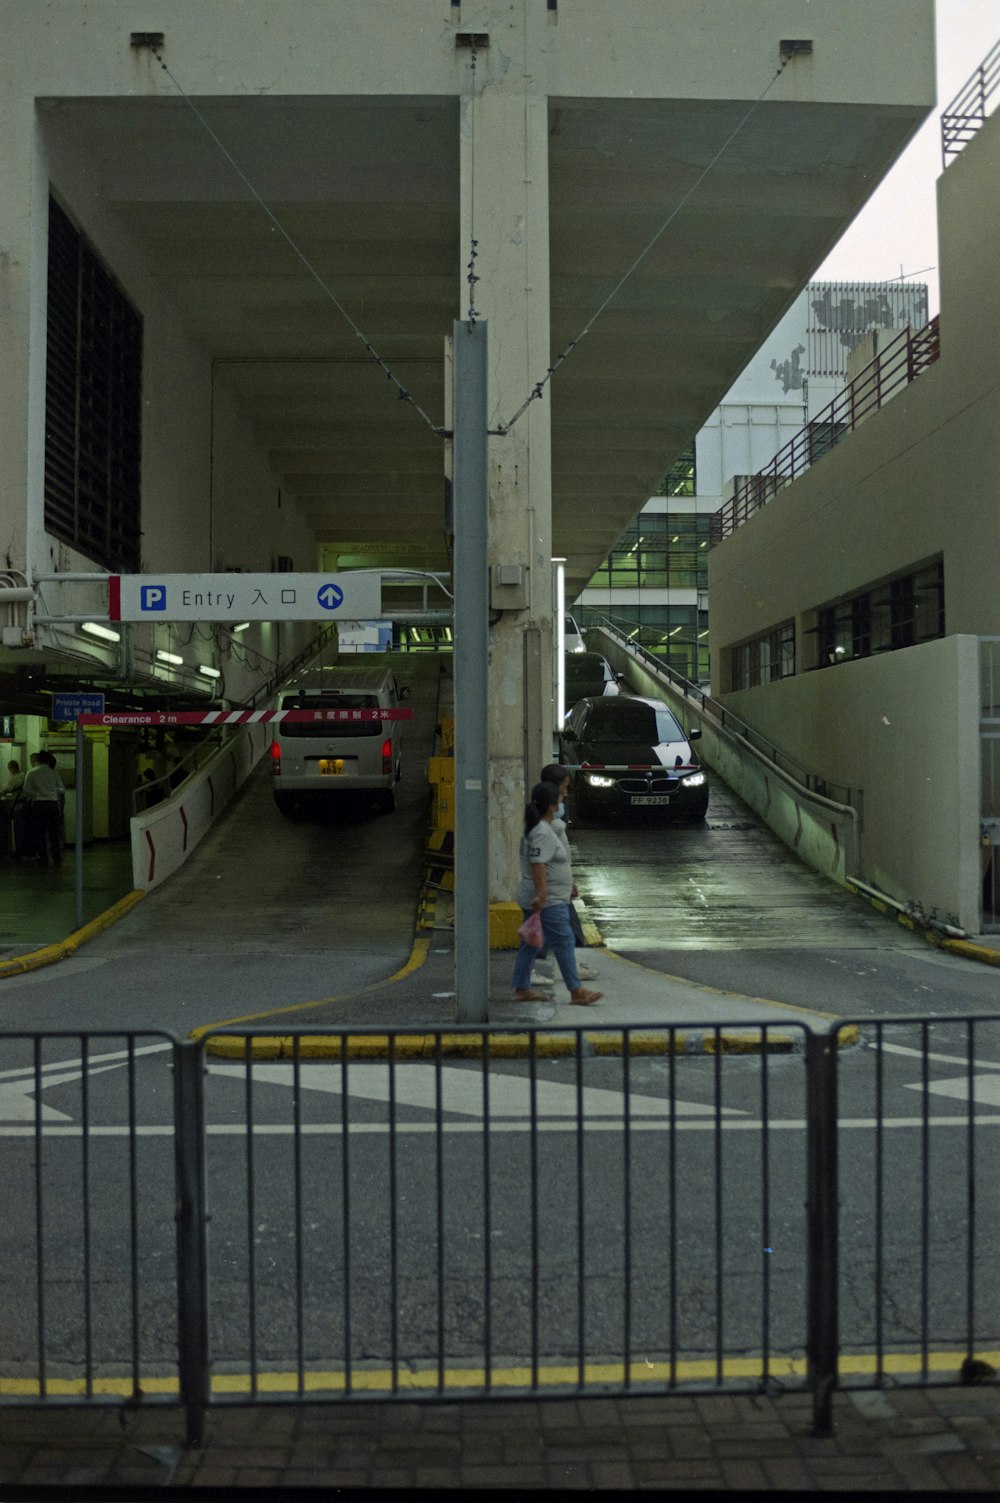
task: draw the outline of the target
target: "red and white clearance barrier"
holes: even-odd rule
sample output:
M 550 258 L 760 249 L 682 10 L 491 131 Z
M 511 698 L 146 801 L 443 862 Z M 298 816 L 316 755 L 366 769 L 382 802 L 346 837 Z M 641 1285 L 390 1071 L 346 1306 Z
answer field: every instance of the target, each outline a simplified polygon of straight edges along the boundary
M 290 710 L 192 711 L 160 712 L 126 711 L 81 714 L 77 721 L 84 726 L 118 727 L 169 726 L 203 726 L 211 728 L 229 725 L 252 725 L 283 721 L 305 723 L 330 722 L 389 721 L 408 720 L 412 718 L 412 708 L 400 708 Z

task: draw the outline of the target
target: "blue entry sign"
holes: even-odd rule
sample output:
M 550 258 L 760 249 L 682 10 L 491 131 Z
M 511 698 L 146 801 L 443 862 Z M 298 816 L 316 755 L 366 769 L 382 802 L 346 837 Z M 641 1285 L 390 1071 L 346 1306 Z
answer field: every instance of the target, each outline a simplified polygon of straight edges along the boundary
M 367 621 L 381 617 L 381 573 L 376 570 L 358 570 L 334 574 L 312 573 L 240 573 L 109 576 L 109 620 L 131 622 L 167 622 L 176 621 L 215 622 L 321 620 Z
M 80 714 L 105 714 L 105 694 L 101 692 L 79 692 L 77 693 L 55 693 L 53 697 L 50 718 L 59 721 L 75 720 Z

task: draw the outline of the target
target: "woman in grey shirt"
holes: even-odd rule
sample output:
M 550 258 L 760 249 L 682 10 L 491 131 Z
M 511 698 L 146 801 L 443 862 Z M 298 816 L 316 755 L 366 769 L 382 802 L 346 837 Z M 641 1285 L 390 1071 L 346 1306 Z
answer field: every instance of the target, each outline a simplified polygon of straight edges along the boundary
M 599 1001 L 603 994 L 583 988 L 576 966 L 574 940 L 568 912 L 573 886 L 568 842 L 560 839 L 552 826 L 560 800 L 560 791 L 554 784 L 540 783 L 532 789 L 530 801 L 525 811 L 524 831 L 520 847 L 521 877 L 517 890 L 517 900 L 526 915 L 533 911 L 539 911 L 546 941 L 555 957 L 573 1004 L 589 1005 Z M 515 1000 L 546 1000 L 530 986 L 531 965 L 537 951 L 522 939 L 515 962 L 513 983 Z

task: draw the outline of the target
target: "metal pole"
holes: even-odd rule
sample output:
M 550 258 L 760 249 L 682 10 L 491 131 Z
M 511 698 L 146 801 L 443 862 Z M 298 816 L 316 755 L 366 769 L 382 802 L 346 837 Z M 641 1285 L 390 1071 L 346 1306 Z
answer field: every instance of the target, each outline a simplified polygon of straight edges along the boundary
M 453 658 L 455 713 L 455 927 L 457 1016 L 458 1022 L 486 1022 L 488 1014 L 489 972 L 489 842 L 488 723 L 489 585 L 488 554 L 487 360 L 487 323 L 455 321 L 453 330 L 454 420 L 453 458 L 455 634 Z
M 186 1445 L 201 1446 L 204 1430 L 204 1413 L 209 1400 L 208 1309 L 204 1146 L 203 1059 L 201 1043 L 178 1043 L 174 1050 L 174 1098 L 178 1320 L 178 1360 L 180 1399 L 186 1410 Z
M 84 740 L 82 721 L 77 717 L 75 735 L 75 928 L 80 929 L 83 925 L 83 829 L 86 800 L 89 791 L 86 786 L 84 763 Z
M 813 1433 L 819 1437 L 832 1434 L 832 1401 L 838 1378 L 838 1230 L 837 1097 L 837 1024 L 827 1034 L 806 1034 L 807 1100 L 807 1347 L 808 1381 L 813 1397 Z

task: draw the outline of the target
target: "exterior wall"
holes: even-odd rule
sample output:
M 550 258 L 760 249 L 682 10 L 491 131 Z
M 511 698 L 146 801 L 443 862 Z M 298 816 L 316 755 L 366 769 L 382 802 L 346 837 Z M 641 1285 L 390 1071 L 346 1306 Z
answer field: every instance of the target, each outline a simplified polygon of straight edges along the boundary
M 996 585 L 996 560 L 1000 551 L 1000 440 L 995 353 L 1000 341 L 1000 303 L 996 300 L 994 246 L 1000 233 L 1000 116 L 994 115 L 939 180 L 942 299 L 940 360 L 710 554 L 714 694 L 817 772 L 864 788 L 863 876 L 896 896 L 956 916 L 966 928 L 979 929 L 978 689 L 973 637 L 1000 634 L 1000 593 Z M 940 556 L 944 560 L 945 639 L 809 672 L 815 666 L 816 610 Z M 728 649 L 792 618 L 796 627 L 796 677 L 729 694 Z
M 979 746 L 978 643 L 974 637 L 952 637 L 726 696 L 725 705 L 812 769 L 861 792 L 861 878 L 902 902 L 912 901 L 974 932 L 979 928 L 979 860 L 978 833 Z

